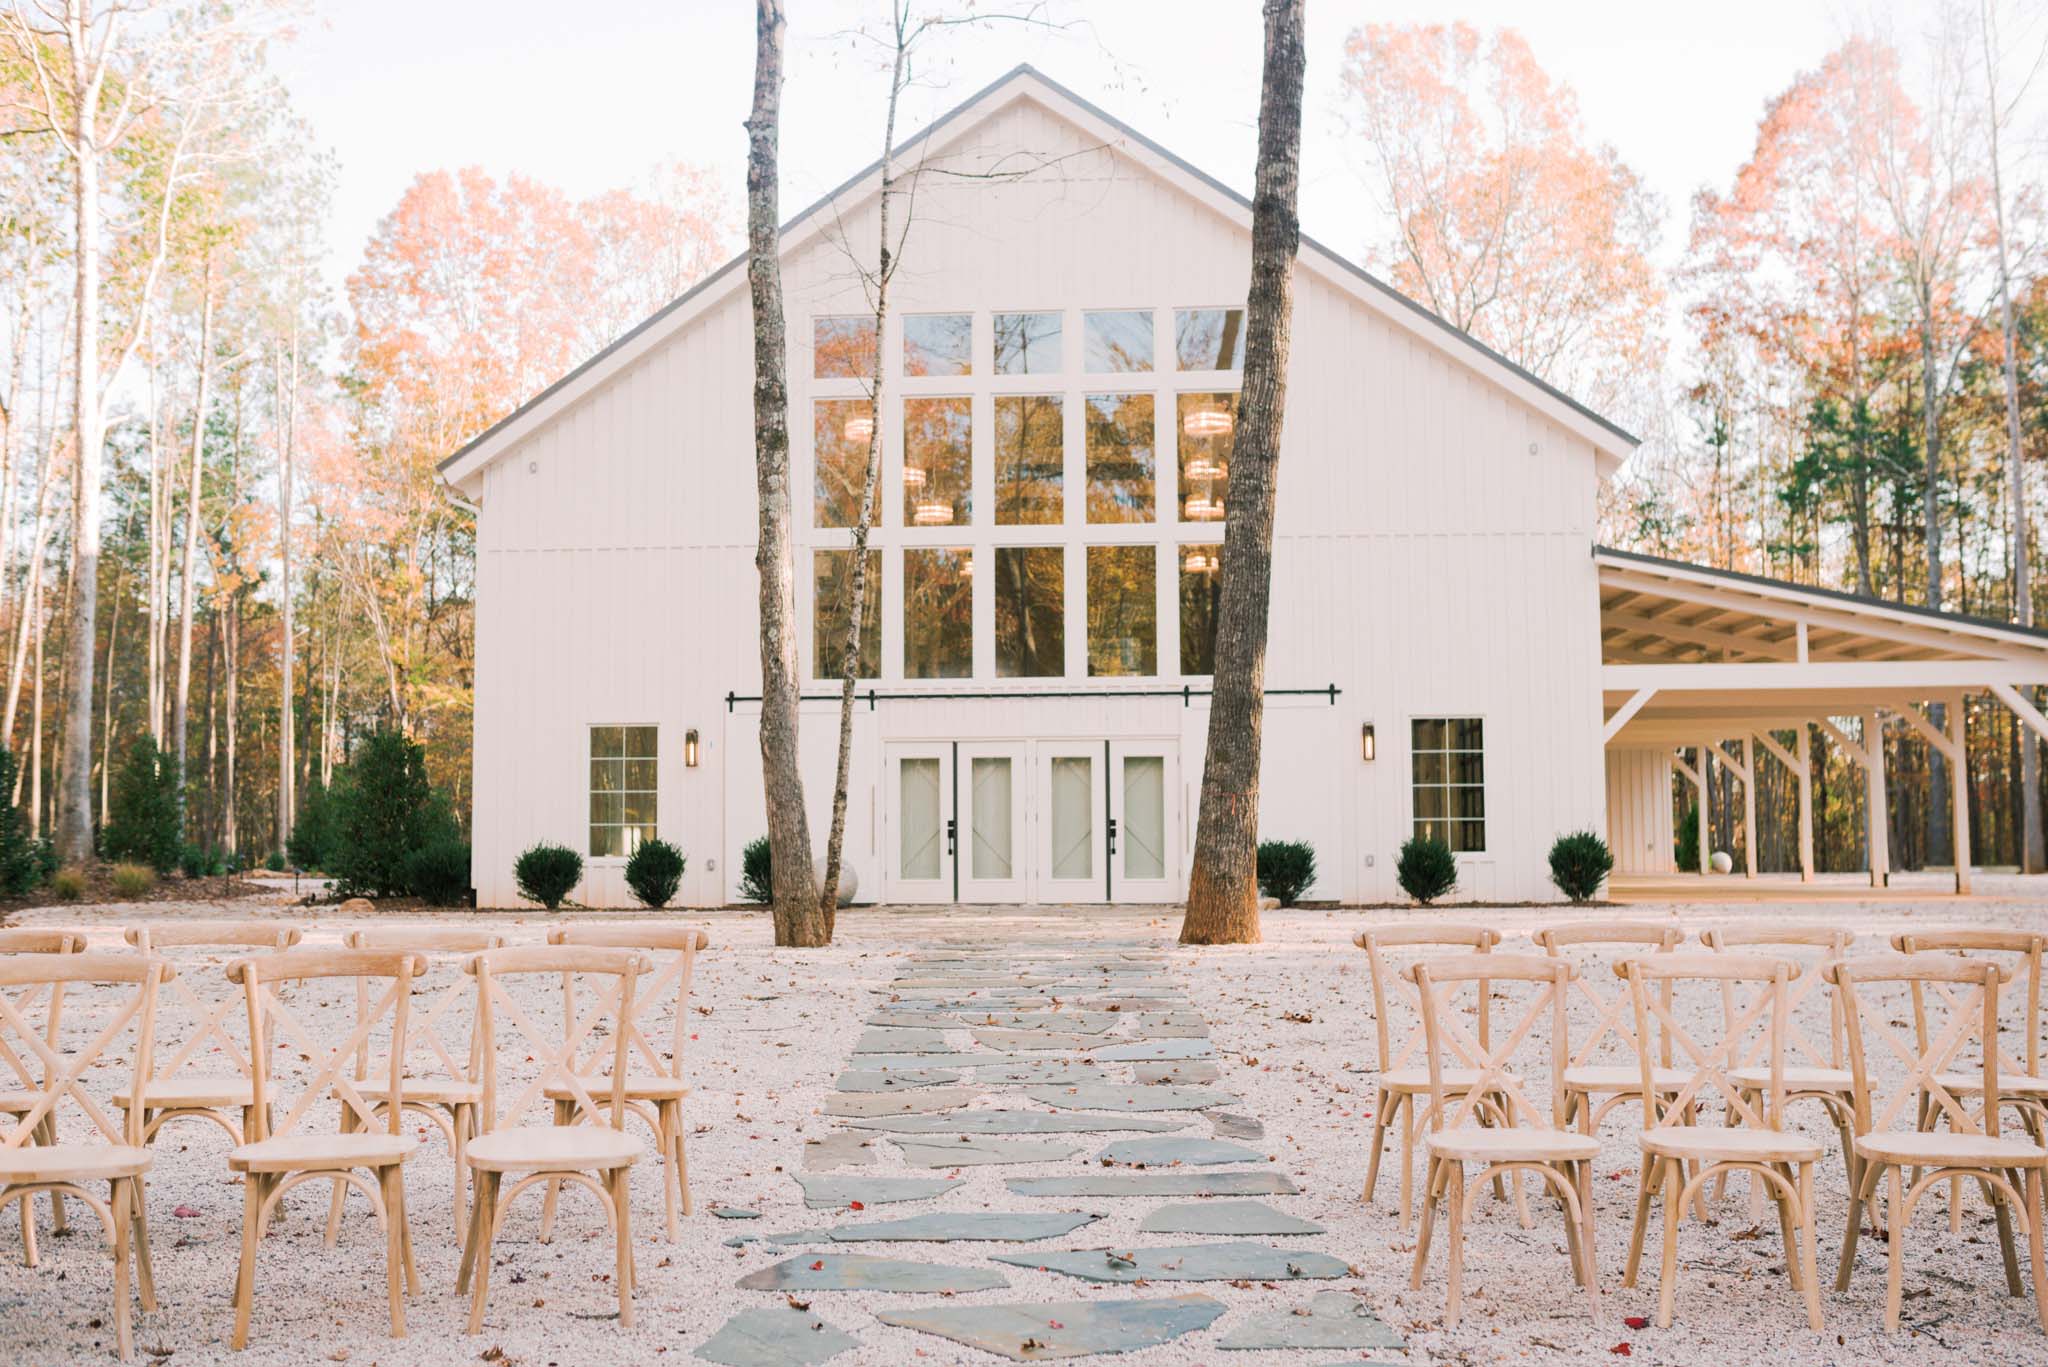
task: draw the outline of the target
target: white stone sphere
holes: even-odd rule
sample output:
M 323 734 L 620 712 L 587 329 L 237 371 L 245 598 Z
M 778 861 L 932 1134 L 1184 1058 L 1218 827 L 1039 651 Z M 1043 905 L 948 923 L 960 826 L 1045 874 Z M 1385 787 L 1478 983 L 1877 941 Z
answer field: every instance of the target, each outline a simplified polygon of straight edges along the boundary
M 1733 864 L 1731 855 L 1725 851 L 1716 851 L 1710 857 L 1710 867 L 1715 874 L 1728 874 L 1732 872 Z

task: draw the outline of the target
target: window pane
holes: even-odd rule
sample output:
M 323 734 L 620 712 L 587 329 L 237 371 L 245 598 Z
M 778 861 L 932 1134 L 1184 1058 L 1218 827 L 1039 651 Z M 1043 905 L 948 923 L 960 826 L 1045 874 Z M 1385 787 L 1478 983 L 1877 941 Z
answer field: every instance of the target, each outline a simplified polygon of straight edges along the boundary
M 1056 311 L 1035 313 L 999 313 L 994 316 L 994 367 L 997 374 L 1056 374 L 1062 369 L 1062 315 Z
M 1464 784 L 1479 784 L 1484 782 L 1483 765 L 1483 756 L 1479 751 L 1467 752 L 1452 752 L 1445 756 L 1447 778 L 1449 782 Z
M 621 828 L 617 826 L 604 826 L 592 825 L 589 834 L 589 852 L 592 857 L 616 857 L 624 853 Z
M 1439 786 L 1417 786 L 1414 790 L 1414 815 L 1418 820 L 1426 818 L 1440 818 L 1446 815 L 1445 806 L 1445 789 Z
M 994 551 L 996 666 L 999 677 L 1058 677 L 1065 673 L 1064 626 L 1064 551 L 1060 546 L 1023 548 L 999 547 Z
M 1441 752 L 1425 751 L 1415 751 L 1412 757 L 1412 778 L 1417 783 L 1442 784 L 1445 780 L 1445 757 Z
M 657 795 L 651 792 L 629 793 L 621 797 L 623 821 L 632 824 L 652 823 L 657 817 L 656 805 Z
M 1417 833 L 1445 841 L 1454 852 L 1482 852 L 1485 847 L 1484 826 L 1485 812 L 1483 722 L 1478 718 L 1417 719 L 1411 722 L 1414 820 Z
M 814 525 L 821 527 L 853 527 L 858 519 L 874 427 L 871 404 L 867 399 L 817 401 L 814 406 Z
M 902 758 L 899 770 L 899 866 L 904 879 L 936 880 L 941 874 L 940 823 L 941 800 L 939 759 L 922 758 Z
M 622 853 L 628 856 L 637 851 L 640 845 L 656 838 L 656 828 L 650 824 L 636 827 L 627 827 L 622 830 L 624 845 Z
M 624 761 L 626 791 L 652 792 L 657 788 L 657 761 L 652 759 Z
M 1085 757 L 1056 757 L 1051 760 L 1050 803 L 1050 840 L 1052 877 L 1064 880 L 1093 878 L 1092 839 L 1094 824 L 1092 761 Z
M 1191 675 L 1213 675 L 1217 615 L 1220 599 L 1220 546 L 1212 543 L 1180 546 L 1180 627 L 1181 673 Z
M 814 378 L 855 378 L 872 376 L 876 362 L 875 321 L 872 315 L 818 317 L 814 321 Z
M 1237 371 L 1242 369 L 1242 349 L 1243 309 L 1175 310 L 1176 366 L 1181 371 Z
M 1448 813 L 1455 817 L 1471 819 L 1484 819 L 1484 787 L 1463 787 L 1455 786 L 1447 789 Z
M 1411 733 L 1412 748 L 1417 751 L 1443 749 L 1447 723 L 1440 719 L 1416 719 L 1412 722 Z
M 593 757 L 619 757 L 622 753 L 624 734 L 624 728 L 615 726 L 591 727 L 591 753 Z
M 1129 756 L 1123 760 L 1123 820 L 1121 827 L 1124 861 L 1123 876 L 1130 879 L 1159 879 L 1165 876 L 1164 843 L 1165 819 L 1164 766 L 1161 756 Z
M 904 374 L 911 376 L 965 375 L 971 372 L 972 338 L 972 314 L 928 314 L 904 316 Z
M 852 549 L 827 549 L 814 552 L 814 637 L 812 655 L 814 679 L 843 678 L 847 605 L 850 601 L 853 553 Z M 881 551 L 870 549 L 867 554 L 864 588 L 865 605 L 859 647 L 858 677 L 871 679 L 880 677 L 882 577 Z
M 971 439 L 971 400 L 963 398 L 907 399 L 904 404 L 904 518 L 907 526 L 936 526 L 966 524 L 972 520 L 971 503 L 972 458 Z
M 1086 412 L 1087 521 L 1091 523 L 1148 522 L 1154 519 L 1155 438 L 1154 431 L 1154 400 L 1151 394 L 1104 394 L 1088 396 Z
M 1150 372 L 1154 367 L 1153 315 L 1150 310 L 1089 312 L 1085 314 L 1085 368 L 1090 373 Z
M 1089 672 L 1091 676 L 1150 675 L 1157 673 L 1156 590 L 1156 550 L 1150 545 L 1096 546 L 1087 548 L 1088 581 L 1087 602 Z
M 974 757 L 971 763 L 970 837 L 972 852 L 972 874 L 976 879 L 1006 879 L 1012 877 L 1013 794 L 1012 761 L 1004 757 Z
M 911 678 L 970 678 L 973 661 L 972 634 L 972 551 L 966 548 L 910 548 L 905 550 L 905 587 L 904 610 L 905 676 Z
M 629 758 L 652 758 L 658 755 L 657 746 L 658 728 L 649 726 L 625 727 L 624 740 L 624 754 Z
M 591 772 L 590 788 L 594 792 L 615 792 L 624 788 L 624 761 L 593 759 L 590 766 Z
M 1222 520 L 1234 426 L 1235 394 L 1227 392 L 1178 394 L 1175 430 L 1178 453 L 1182 521 L 1218 521 Z
M 618 793 L 592 792 L 589 801 L 589 819 L 594 823 L 615 824 L 623 820 L 625 795 Z
M 1063 520 L 1063 402 L 1059 396 L 998 396 L 995 400 L 995 521 L 1001 525 L 1056 524 Z
M 1451 846 L 1454 852 L 1485 852 L 1484 823 L 1479 821 L 1456 821 L 1451 823 Z
M 1448 749 L 1460 750 L 1483 750 L 1483 722 L 1476 718 L 1451 719 L 1447 724 L 1449 731 Z

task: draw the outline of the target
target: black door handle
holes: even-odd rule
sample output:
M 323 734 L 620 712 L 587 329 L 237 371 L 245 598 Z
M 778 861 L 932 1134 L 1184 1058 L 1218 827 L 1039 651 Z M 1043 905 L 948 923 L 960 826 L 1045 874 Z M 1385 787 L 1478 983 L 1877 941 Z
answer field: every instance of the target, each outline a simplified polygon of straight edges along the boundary
M 1118 823 L 1114 817 L 1110 817 L 1107 823 L 1108 853 L 1113 856 L 1116 852 L 1116 843 L 1118 831 Z
M 957 855 L 957 820 L 949 818 L 946 823 L 946 835 L 948 843 L 947 852 L 949 856 Z

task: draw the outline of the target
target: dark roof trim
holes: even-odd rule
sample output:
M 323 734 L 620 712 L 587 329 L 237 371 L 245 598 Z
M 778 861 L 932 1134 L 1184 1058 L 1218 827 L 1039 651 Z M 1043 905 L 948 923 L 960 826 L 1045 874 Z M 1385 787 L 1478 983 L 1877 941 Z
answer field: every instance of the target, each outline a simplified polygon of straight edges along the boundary
M 1709 566 L 1596 544 L 1592 549 L 1595 557 L 1609 557 L 1658 569 L 1673 570 L 1725 580 L 1738 585 L 1790 593 L 1837 602 L 1853 607 L 1902 613 L 1953 626 L 1962 626 L 2023 638 L 2031 642 L 2048 642 L 2048 628 L 2027 626 L 1948 611 L 1917 604 L 1900 603 L 1873 595 L 1801 584 L 1781 579 Z
M 1242 194 L 1027 63 L 1020 63 L 897 145 L 898 154 L 929 140 L 986 97 L 1023 75 L 1035 78 L 1126 137 L 1250 212 L 1253 203 Z M 1638 438 L 1556 387 L 1508 359 L 1317 240 L 1304 234 L 1300 240 L 1371 288 L 1533 386 L 1632 447 L 1642 444 Z M 541 391 L 439 463 L 436 472 L 443 472 L 612 355 L 745 265 L 743 252 Z M 778 237 L 786 237 L 881 168 L 878 158 L 831 190 L 782 225 Z

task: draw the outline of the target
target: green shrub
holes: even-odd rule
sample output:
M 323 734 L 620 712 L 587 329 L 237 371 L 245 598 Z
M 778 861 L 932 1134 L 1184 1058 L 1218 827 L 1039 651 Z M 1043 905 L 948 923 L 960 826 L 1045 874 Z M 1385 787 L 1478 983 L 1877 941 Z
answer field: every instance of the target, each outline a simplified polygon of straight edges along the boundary
M 416 850 L 408 857 L 406 876 L 410 892 L 433 906 L 458 906 L 467 904 L 471 888 L 471 868 L 472 854 L 470 844 L 453 833 L 445 833 Z
M 1584 830 L 1559 836 L 1548 853 L 1552 881 L 1572 903 L 1582 903 L 1596 896 L 1613 867 L 1613 857 L 1605 841 L 1593 831 Z
M 184 846 L 181 835 L 180 782 L 175 756 L 159 748 L 150 736 L 139 736 L 127 749 L 113 778 L 102 845 L 106 858 L 146 863 L 160 875 L 179 867 Z
M 1316 879 L 1314 846 L 1304 841 L 1264 841 L 1257 846 L 1257 881 L 1262 894 L 1276 898 L 1282 907 L 1293 907 Z
M 543 842 L 530 847 L 519 856 L 515 863 L 515 879 L 519 894 L 527 900 L 540 903 L 550 910 L 556 909 L 580 881 L 583 869 L 583 857 L 566 846 Z
M 17 762 L 10 751 L 0 746 L 0 896 L 21 896 L 45 881 L 38 842 L 31 837 L 26 814 L 7 799 L 13 791 L 18 771 Z
M 328 824 L 322 850 L 322 869 L 336 880 L 336 890 L 344 896 L 388 897 L 409 894 L 408 872 L 413 854 L 432 843 L 458 835 L 446 803 L 432 790 L 426 773 L 423 748 L 394 732 L 380 732 L 364 740 L 347 766 L 339 772 L 326 800 Z
M 51 892 L 61 901 L 76 901 L 84 895 L 87 885 L 84 873 L 74 866 L 56 870 L 50 877 Z
M 1402 846 L 1397 863 L 1397 879 L 1403 890 L 1418 903 L 1426 906 L 1454 890 L 1457 883 L 1457 867 L 1455 857 L 1446 842 L 1428 837 L 1413 837 Z
M 1696 871 L 1700 865 L 1698 837 L 1698 808 L 1696 803 L 1689 803 L 1680 819 L 1675 842 L 1674 861 L 1678 871 Z
M 181 872 L 186 878 L 195 879 L 207 876 L 210 859 L 208 853 L 197 845 L 187 844 L 182 846 L 179 856 L 178 865 Z
M 111 876 L 113 888 L 122 898 L 131 900 L 144 895 L 154 887 L 156 880 L 155 872 L 149 866 L 136 863 L 122 863 L 115 866 Z
M 283 851 L 272 850 L 263 861 L 265 869 L 271 872 L 280 873 L 286 870 L 286 860 Z
M 53 836 L 45 835 L 35 843 L 35 852 L 40 882 L 48 883 L 59 870 L 59 860 L 54 844 Z
M 773 901 L 771 843 L 765 834 L 748 843 L 743 850 L 739 891 L 744 900 L 765 904 Z
M 649 908 L 664 908 L 676 895 L 687 861 L 676 846 L 656 838 L 641 842 L 625 866 L 625 881 L 636 899 Z
M 310 787 L 287 839 L 286 853 L 292 866 L 302 870 L 324 870 L 331 831 L 331 808 L 329 788 L 315 781 Z

